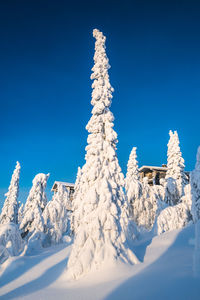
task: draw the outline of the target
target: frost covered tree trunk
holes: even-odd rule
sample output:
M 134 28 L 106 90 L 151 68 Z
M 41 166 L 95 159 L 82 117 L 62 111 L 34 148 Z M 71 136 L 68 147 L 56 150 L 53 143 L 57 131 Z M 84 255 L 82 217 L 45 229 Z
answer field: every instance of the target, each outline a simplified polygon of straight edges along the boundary
M 181 197 L 184 195 L 184 188 L 187 183 L 188 185 L 188 181 L 184 170 L 185 165 L 184 164 L 184 159 L 182 158 L 182 154 L 180 150 L 179 144 L 179 140 L 178 135 L 176 130 L 174 133 L 170 130 L 169 134 L 170 136 L 170 140 L 169 138 L 167 157 L 168 155 L 167 162 L 167 166 L 166 181 L 165 202 L 170 205 L 174 205 L 180 202 Z
M 45 174 L 39 173 L 41 174 L 36 175 L 34 179 L 33 180 L 33 185 L 31 189 L 23 210 L 23 218 L 20 225 L 20 229 L 23 237 L 25 237 L 25 235 L 28 239 L 33 233 L 34 232 L 44 232 L 44 222 L 43 218 L 42 213 L 47 203 L 47 199 L 45 191 L 46 186 L 49 175 L 50 174 Z
M 93 90 L 91 104 L 93 105 L 92 116 L 86 127 L 89 133 L 86 150 L 86 162 L 82 169 L 82 174 L 80 179 L 79 188 L 74 201 L 77 205 L 74 216 L 76 225 L 74 242 L 68 263 L 68 274 L 70 278 L 78 278 L 93 269 L 97 269 L 100 265 L 120 260 L 124 262 L 137 263 L 137 259 L 128 246 L 126 238 L 128 219 L 128 208 L 123 190 L 124 180 L 118 161 L 116 153 L 117 134 L 113 129 L 113 125 L 114 117 L 110 110 L 113 89 L 110 85 L 108 71 L 110 67 L 105 50 L 105 36 L 99 31 L 95 29 L 92 34 L 96 38 L 93 73 L 90 78 L 94 80 L 92 86 Z
M 18 223 L 18 210 L 19 204 L 18 204 L 19 184 L 20 170 L 21 168 L 19 162 L 17 162 L 16 165 L 16 167 L 13 173 L 8 191 L 5 195 L 6 197 L 2 211 L 0 217 L 0 224 L 6 224 L 10 222 L 12 222 L 16 224 Z
M 47 205 L 44 210 L 43 215 L 45 227 L 45 232 L 46 236 L 45 240 L 43 244 L 46 246 L 53 244 L 57 244 L 57 243 L 61 242 L 63 234 L 66 233 L 67 229 L 69 226 L 70 213 L 69 210 L 71 207 L 71 202 L 69 193 L 65 186 L 61 184 L 58 184 L 58 189 L 53 198 Z
M 190 180 L 191 187 L 192 201 L 192 210 L 191 210 L 194 223 L 195 223 L 195 245 L 193 261 L 193 269 L 195 278 L 200 276 L 200 147 L 199 145 L 197 152 L 197 156 L 195 168 L 191 173 Z

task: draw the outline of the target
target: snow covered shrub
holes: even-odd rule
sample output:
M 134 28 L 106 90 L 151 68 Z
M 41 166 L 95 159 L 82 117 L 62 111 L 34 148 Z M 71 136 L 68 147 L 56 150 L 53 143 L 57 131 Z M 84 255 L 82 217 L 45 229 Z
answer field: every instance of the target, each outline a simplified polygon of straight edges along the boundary
M 44 222 L 43 218 L 42 213 L 47 203 L 47 199 L 45 191 L 46 185 L 49 175 L 50 174 L 45 174 L 39 173 L 41 174 L 36 175 L 34 179 L 33 180 L 33 185 L 30 191 L 29 195 L 25 204 L 23 214 L 23 218 L 20 225 L 20 229 L 23 237 L 29 238 L 33 233 L 34 232 L 44 232 Z
M 19 254 L 23 249 L 24 245 L 24 243 L 21 237 L 20 233 L 16 224 L 12 223 L 7 223 L 9 224 L 0 225 L 0 264 L 4 262 L 5 260 L 11 256 L 15 256 Z
M 190 213 L 186 204 L 184 203 L 180 203 L 174 206 L 170 206 L 166 208 L 162 211 L 161 212 L 157 219 L 157 233 L 159 234 L 176 229 L 179 229 L 184 227 L 189 223 L 190 219 Z
M 35 230 L 31 236 L 30 237 L 24 248 L 23 255 L 35 255 L 39 253 L 43 248 L 43 243 L 45 238 L 45 234 L 43 232 Z
M 160 185 L 155 185 L 151 187 L 152 191 L 157 203 L 157 207 L 156 216 L 158 216 L 162 210 L 166 208 L 168 206 L 165 202 L 164 200 L 165 194 L 165 190 L 164 186 Z
M 8 191 L 5 195 L 6 197 L 2 211 L 0 217 L 0 224 L 6 224 L 12 222 L 16 224 L 18 223 L 18 201 L 19 185 L 20 167 L 21 169 L 19 162 L 17 162 L 16 165 L 16 167 L 13 173 Z
M 170 136 L 170 140 L 169 138 L 167 157 L 167 171 L 165 179 L 166 179 L 166 181 L 165 202 L 170 205 L 174 205 L 180 202 L 180 198 L 184 195 L 184 187 L 187 183 L 188 185 L 188 180 L 184 171 L 184 159 L 182 158 L 182 154 L 180 150 L 179 141 L 178 135 L 176 130 L 174 133 L 170 130 L 169 134 Z
M 82 169 L 79 185 L 79 190 L 76 194 L 74 199 L 76 206 L 74 213 L 75 235 L 74 242 L 68 263 L 68 274 L 69 278 L 78 278 L 93 269 L 97 269 L 103 264 L 114 262 L 118 260 L 131 263 L 138 263 L 137 259 L 129 247 L 126 240 L 128 217 L 128 208 L 123 190 L 124 180 L 118 161 L 116 153 L 117 134 L 113 129 L 113 125 L 114 117 L 110 110 L 113 89 L 110 85 L 108 71 L 110 67 L 105 50 L 105 36 L 99 31 L 95 29 L 92 36 L 96 37 L 93 73 L 90 78 L 94 80 L 92 86 L 93 90 L 92 95 L 92 116 L 86 127 L 89 133 L 85 156 L 86 162 Z
M 62 235 L 67 231 L 67 227 L 69 232 L 69 225 L 70 213 L 67 209 L 71 208 L 71 202 L 69 193 L 65 186 L 61 184 L 58 184 L 58 189 L 53 198 L 47 205 L 44 210 L 43 215 L 45 227 L 45 232 L 46 236 L 45 240 L 43 244 L 47 246 L 47 245 L 54 244 L 61 242 L 62 238 Z
M 191 211 L 191 207 L 192 203 L 191 198 L 191 189 L 190 184 L 189 184 L 184 187 L 184 195 L 180 198 L 180 203 L 172 207 L 171 206 L 166 208 L 162 211 L 158 217 L 157 222 L 157 230 L 158 234 L 160 234 L 166 231 L 170 231 L 175 229 L 179 229 L 184 227 L 192 220 Z
M 138 201 L 138 204 L 133 213 L 135 220 L 136 224 L 144 229 L 148 230 L 148 231 L 152 229 L 155 220 L 157 209 L 157 198 L 154 189 L 148 183 L 148 178 L 144 176 L 142 186 L 142 196 L 140 197 L 140 201 Z

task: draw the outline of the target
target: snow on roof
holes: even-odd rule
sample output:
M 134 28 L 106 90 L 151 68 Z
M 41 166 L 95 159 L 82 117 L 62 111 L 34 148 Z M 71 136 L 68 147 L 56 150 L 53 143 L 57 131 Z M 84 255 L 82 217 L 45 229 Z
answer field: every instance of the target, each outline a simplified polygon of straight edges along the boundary
M 148 169 L 150 170 L 154 170 L 167 171 L 167 167 L 163 167 L 151 166 L 143 166 L 139 168 L 139 170 L 140 172 Z
M 74 188 L 74 183 L 65 182 L 59 181 L 55 181 L 52 187 L 51 191 L 55 191 L 56 189 L 58 184 L 61 184 L 67 187 L 71 187 Z

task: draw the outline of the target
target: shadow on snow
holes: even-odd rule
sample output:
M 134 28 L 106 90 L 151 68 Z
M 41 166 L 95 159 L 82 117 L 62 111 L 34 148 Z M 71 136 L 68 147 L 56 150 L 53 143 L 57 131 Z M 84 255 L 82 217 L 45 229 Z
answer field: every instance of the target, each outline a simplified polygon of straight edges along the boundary
M 108 300 L 119 299 L 133 300 L 131 299 L 149 300 L 153 299 L 172 300 L 177 299 L 184 300 L 199 299 L 200 289 L 199 279 L 193 277 L 193 264 L 194 246 L 190 246 L 190 240 L 194 235 L 194 226 L 188 226 L 179 233 L 171 246 L 155 261 L 144 269 L 127 280 L 119 286 L 104 299 Z

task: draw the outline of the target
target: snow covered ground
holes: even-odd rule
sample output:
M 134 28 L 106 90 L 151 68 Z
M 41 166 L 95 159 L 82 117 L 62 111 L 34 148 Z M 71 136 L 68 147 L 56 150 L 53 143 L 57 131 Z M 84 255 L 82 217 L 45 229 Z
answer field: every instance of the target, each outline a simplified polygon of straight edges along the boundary
M 105 269 L 89 275 L 77 281 L 67 281 L 65 270 L 71 246 L 64 244 L 48 248 L 33 256 L 22 256 L 9 258 L 1 267 L 0 272 L 0 299 L 58 299 L 123 299 L 200 299 L 200 285 L 199 278 L 194 278 L 193 273 L 194 241 L 194 224 L 181 230 L 176 230 L 151 238 L 138 242 L 134 249 L 135 253 L 142 263 L 132 266 L 118 265 L 113 267 L 109 266 Z

